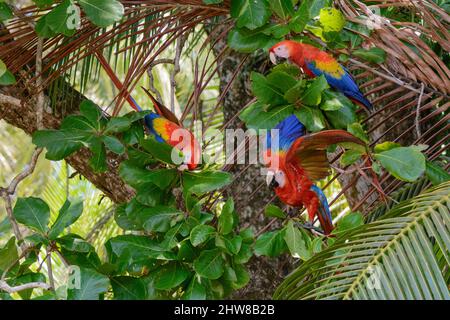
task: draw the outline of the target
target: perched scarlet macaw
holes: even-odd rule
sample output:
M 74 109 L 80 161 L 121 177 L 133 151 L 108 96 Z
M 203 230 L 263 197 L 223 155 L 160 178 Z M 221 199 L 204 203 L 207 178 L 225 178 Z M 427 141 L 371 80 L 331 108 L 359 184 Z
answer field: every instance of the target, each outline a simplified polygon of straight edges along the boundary
M 287 59 L 301 68 L 308 76 L 313 77 L 324 75 L 329 85 L 336 90 L 342 93 L 357 104 L 367 108 L 369 111 L 373 109 L 371 102 L 364 97 L 355 81 L 346 68 L 341 65 L 329 54 L 311 45 L 297 42 L 290 40 L 284 40 L 271 47 L 269 51 L 270 59 L 275 65 L 277 62 L 277 58 Z
M 291 115 L 277 125 L 275 129 L 279 129 L 279 147 L 275 149 L 270 133 L 267 137 L 266 163 L 269 168 L 267 179 L 267 184 L 274 188 L 277 195 L 283 203 L 295 207 L 305 206 L 308 212 L 309 220 L 312 223 L 316 214 L 324 232 L 327 236 L 333 229 L 331 215 L 327 200 L 321 189 L 313 184 L 314 180 L 325 178 L 329 173 L 329 165 L 325 148 L 333 144 L 348 142 L 364 145 L 364 142 L 344 130 L 327 130 L 310 134 L 305 134 L 305 128 L 295 115 Z
M 191 132 L 183 127 L 179 120 L 170 110 L 160 103 L 152 96 L 148 90 L 142 88 L 149 97 L 153 104 L 156 112 L 152 112 L 144 117 L 144 121 L 149 133 L 153 135 L 158 142 L 167 143 L 173 147 L 177 148 L 183 153 L 183 161 L 179 168 L 181 170 L 187 169 L 194 170 L 200 162 L 201 152 L 200 145 Z M 117 77 L 101 53 L 96 52 L 97 58 L 118 90 L 123 90 L 123 85 Z M 126 98 L 132 108 L 139 112 L 143 110 L 128 92 Z

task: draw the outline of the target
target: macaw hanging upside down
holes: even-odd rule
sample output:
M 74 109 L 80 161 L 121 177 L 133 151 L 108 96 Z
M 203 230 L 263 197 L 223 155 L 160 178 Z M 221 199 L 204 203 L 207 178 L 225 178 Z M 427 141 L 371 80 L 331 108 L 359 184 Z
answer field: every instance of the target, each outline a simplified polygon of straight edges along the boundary
M 327 157 L 326 148 L 331 145 L 346 142 L 354 143 L 365 146 L 363 141 L 344 130 L 327 130 L 310 134 L 305 134 L 305 128 L 295 115 L 291 115 L 278 124 L 275 129 L 279 129 L 279 147 L 275 149 L 270 132 L 267 136 L 267 149 L 265 155 L 269 172 L 267 176 L 267 184 L 273 188 L 276 194 L 283 203 L 295 207 L 306 207 L 311 225 L 316 215 L 325 234 L 328 235 L 333 229 L 331 214 L 326 197 L 320 188 L 314 185 L 313 181 L 325 178 L 329 173 L 330 166 Z M 277 161 L 273 161 L 275 156 Z
M 341 65 L 329 54 L 311 45 L 289 40 L 285 40 L 276 44 L 270 48 L 269 53 L 270 59 L 275 65 L 278 58 L 287 59 L 302 69 L 309 77 L 317 77 L 323 75 L 332 89 L 340 92 L 357 104 L 364 107 L 370 112 L 373 108 L 371 102 L 364 97 L 355 81 L 346 68 Z
M 192 133 L 183 127 L 181 123 L 175 115 L 166 107 L 157 101 L 146 88 L 142 88 L 149 97 L 152 102 L 156 112 L 151 112 L 145 116 L 144 121 L 149 133 L 154 136 L 157 141 L 162 143 L 166 143 L 180 150 L 183 155 L 183 161 L 179 168 L 181 170 L 187 169 L 192 170 L 196 169 L 201 157 L 201 150 L 200 145 Z M 103 67 L 110 78 L 118 90 L 123 90 L 123 85 L 118 78 L 104 57 L 100 53 L 96 52 L 97 59 Z M 132 108 L 138 112 L 143 110 L 128 92 L 126 92 L 126 99 Z

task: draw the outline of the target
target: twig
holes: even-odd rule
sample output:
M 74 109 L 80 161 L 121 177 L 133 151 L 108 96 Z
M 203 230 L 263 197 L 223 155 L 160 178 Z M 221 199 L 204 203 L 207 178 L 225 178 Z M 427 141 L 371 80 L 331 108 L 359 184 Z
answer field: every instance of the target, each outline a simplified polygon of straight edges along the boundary
M 416 111 L 415 124 L 417 135 L 417 139 L 420 140 L 422 135 L 421 133 L 420 126 L 420 109 L 421 107 L 424 90 L 424 85 L 422 82 L 421 87 L 421 89 L 417 105 Z
M 50 290 L 51 286 L 46 283 L 40 282 L 33 282 L 13 287 L 10 286 L 6 281 L 0 280 L 0 290 L 6 291 L 8 293 L 14 293 L 29 289 L 41 288 L 45 290 Z
M 149 66 L 147 70 L 147 72 L 149 79 L 149 90 L 156 95 L 158 101 L 162 103 L 162 97 L 159 91 L 155 88 L 154 83 L 154 79 L 152 71 L 155 66 L 159 64 L 174 64 L 174 61 L 171 59 L 161 58 L 163 59 L 158 59 L 153 61 Z
M 13 97 L 6 95 L 0 93 L 0 104 L 9 104 L 16 107 L 21 107 L 22 103 L 22 101 L 21 100 L 14 97 Z
M 178 73 L 179 73 L 180 69 L 180 60 L 183 46 L 184 46 L 187 37 L 184 34 L 176 39 L 176 47 L 175 56 L 173 61 L 174 65 L 173 71 L 171 74 L 171 87 L 170 104 L 171 110 L 174 114 L 175 112 L 175 102 L 176 88 L 177 84 L 175 78 Z
M 36 61 L 36 87 L 38 91 L 36 106 L 36 113 L 37 129 L 39 130 L 43 129 L 43 116 L 45 100 L 44 92 L 42 86 L 43 82 L 42 77 L 42 70 L 43 48 L 43 38 L 39 37 L 37 42 Z
M 47 266 L 47 270 L 50 286 L 52 290 L 55 290 L 55 286 L 53 274 L 52 265 L 52 256 L 51 258 L 52 251 L 48 250 L 47 251 L 47 257 L 46 262 Z

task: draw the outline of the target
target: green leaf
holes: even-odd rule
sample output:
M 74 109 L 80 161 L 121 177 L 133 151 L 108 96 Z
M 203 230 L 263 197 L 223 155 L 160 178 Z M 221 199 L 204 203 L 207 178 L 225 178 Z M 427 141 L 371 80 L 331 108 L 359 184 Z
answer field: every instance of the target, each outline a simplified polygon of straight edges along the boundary
M 235 264 L 234 270 L 236 277 L 236 279 L 232 284 L 233 289 L 237 290 L 242 288 L 246 286 L 250 280 L 250 276 L 248 272 L 244 266 L 240 264 L 236 265 Z
M 80 105 L 80 112 L 96 129 L 98 132 L 100 129 L 100 120 L 102 117 L 102 112 L 100 108 L 93 102 L 90 100 L 84 100 Z
M 259 102 L 273 106 L 274 106 L 286 103 L 284 96 L 284 92 L 280 88 L 275 86 L 265 77 L 261 74 L 256 72 L 252 72 L 250 77 L 251 79 L 252 90 L 255 95 L 258 99 Z
M 346 215 L 341 219 L 338 221 L 336 230 L 337 232 L 341 232 L 358 227 L 364 224 L 364 219 L 363 215 L 359 212 L 353 212 Z
M 293 5 L 292 0 L 271 0 L 269 2 L 271 10 L 280 18 L 284 20 L 286 20 L 291 16 L 294 14 L 294 9 Z
M 51 26 L 47 20 L 48 18 L 48 14 L 41 16 L 37 22 L 36 21 L 35 29 L 36 33 L 42 38 L 51 38 L 57 35 L 58 33 L 54 31 L 51 27 Z
M 207 225 L 198 225 L 191 230 L 190 235 L 190 241 L 194 247 L 195 247 L 205 242 L 211 238 L 215 233 L 216 231 L 214 227 Z
M 298 118 L 305 126 L 308 131 L 315 132 L 322 130 L 325 126 L 325 120 L 323 115 L 320 109 L 306 106 L 302 106 L 297 110 L 293 112 Z
M 254 130 L 263 129 L 271 129 L 275 127 L 279 122 L 283 120 L 288 116 L 292 114 L 294 107 L 290 105 L 281 106 L 273 108 L 269 111 L 264 111 L 264 106 L 261 102 L 257 102 L 247 108 L 241 113 L 240 117 L 246 124 L 247 128 L 256 129 Z
M 190 241 L 190 239 L 186 239 L 180 243 L 180 246 L 177 255 L 177 260 L 184 262 L 191 262 L 196 258 L 196 254 L 195 249 L 192 245 Z
M 150 183 L 154 184 L 162 189 L 166 189 L 173 181 L 177 175 L 177 171 L 174 169 L 157 169 L 149 170 L 141 168 L 137 166 L 133 163 L 129 161 L 125 161 L 120 164 L 119 171 L 120 177 L 128 184 L 134 187 L 138 187 Z
M 81 215 L 83 211 L 83 202 L 81 201 L 76 202 L 72 205 L 70 201 L 66 200 L 59 212 L 59 214 L 57 218 L 53 224 L 49 232 L 49 238 L 53 240 L 60 235 L 63 230 L 77 221 Z
M 229 46 L 233 49 L 240 52 L 246 53 L 250 53 L 255 51 L 266 47 L 271 39 L 271 37 L 263 33 L 258 30 L 253 30 L 239 29 L 233 28 L 228 35 L 227 41 Z
M 322 93 L 325 89 L 329 88 L 326 78 L 322 75 L 313 80 L 301 97 L 301 100 L 303 104 L 310 106 L 315 106 L 319 105 L 322 100 Z
M 247 243 L 242 243 L 241 247 L 238 253 L 234 255 L 234 262 L 239 264 L 243 264 L 248 262 L 253 255 L 253 253 L 251 249 L 251 244 Z
M 4 247 L 0 249 L 0 270 L 2 273 L 11 267 L 19 259 L 18 252 L 15 241 L 16 240 L 13 236 L 4 246 Z
M 375 153 L 382 153 L 382 152 L 397 148 L 401 147 L 402 146 L 398 143 L 390 142 L 391 141 L 388 141 L 375 145 L 374 150 Z
M 344 106 L 349 107 L 353 107 L 353 103 L 344 95 L 339 92 L 330 90 L 324 90 L 324 91 L 322 95 L 322 101 L 320 105 L 320 108 L 325 111 L 333 111 L 338 110 L 344 107 Z
M 360 123 L 354 122 L 356 123 L 349 124 L 347 127 L 347 131 L 351 133 L 358 138 L 367 143 L 369 143 L 369 139 L 366 132 Z
M 319 21 L 323 28 L 325 32 L 331 32 L 329 31 L 339 32 L 343 29 L 346 22 L 345 18 L 342 13 L 338 10 L 334 8 L 322 8 L 320 11 L 319 17 Z
M 142 279 L 133 277 L 124 276 L 111 277 L 111 284 L 113 291 L 115 300 L 145 300 L 147 297 L 147 284 Z
M 373 63 L 380 64 L 384 62 L 386 58 L 386 53 L 383 49 L 375 47 L 373 47 L 368 50 L 362 49 L 358 49 L 353 51 L 352 54 L 355 56 L 365 60 Z
M 305 82 L 303 81 L 298 81 L 295 85 L 287 90 L 284 95 L 284 99 L 288 102 L 290 103 L 294 103 L 298 102 L 302 95 L 305 89 Z
M 104 132 L 105 135 L 112 133 L 117 133 L 126 131 L 126 130 L 130 129 L 130 127 L 132 122 L 128 118 L 124 117 L 112 117 L 108 122 Z
M 204 286 L 200 283 L 200 279 L 198 279 L 195 275 L 192 279 L 183 295 L 183 299 L 188 300 L 205 300 L 206 298 L 206 290 Z
M 294 224 L 291 219 L 287 224 L 284 239 L 292 256 L 295 258 L 299 258 L 306 261 L 312 256 L 307 248 L 302 234 L 298 228 L 294 226 Z
M 7 71 L 7 68 L 4 62 L 0 59 L 0 77 L 4 75 L 3 74 Z
M 267 0 L 261 0 L 257 1 L 251 0 L 232 0 L 230 12 L 232 17 L 236 19 L 236 26 L 239 28 L 245 27 L 252 30 L 265 25 L 268 21 L 271 15 L 269 4 Z
M 225 262 L 222 256 L 222 253 L 220 249 L 213 249 L 211 250 L 207 250 L 203 251 L 200 255 L 194 262 L 193 267 L 197 274 L 208 279 L 212 279 L 212 280 L 220 278 L 224 272 L 224 266 Z
M 110 283 L 108 277 L 105 276 L 99 273 L 94 270 L 85 268 L 80 268 L 80 288 L 72 288 L 68 289 L 67 294 L 67 298 L 70 300 L 99 300 L 101 294 L 105 294 L 108 289 Z
M 27 198 L 19 198 L 16 203 L 13 212 L 15 218 L 18 222 L 38 231 L 45 234 L 48 230 L 48 225 L 50 217 L 50 209 L 46 203 L 40 198 L 29 197 Z
M 189 276 L 191 274 L 189 270 L 181 264 L 177 263 L 171 263 L 162 267 L 157 276 L 154 284 L 156 289 L 163 290 L 168 290 L 174 288 L 178 286 L 186 280 Z
M 360 159 L 363 153 L 361 151 L 357 150 L 348 150 L 344 152 L 340 159 L 340 161 L 341 165 L 346 166 L 351 165 Z
M 76 30 L 76 24 L 72 23 L 73 15 L 74 14 L 79 16 L 74 18 L 80 20 L 79 11 L 70 9 L 75 8 L 71 0 L 65 0 L 60 4 L 52 9 L 49 13 L 41 18 L 42 22 L 36 26 L 36 30 L 40 36 L 46 37 L 61 33 L 66 36 L 71 36 L 75 34 Z M 48 27 L 53 33 L 48 31 Z
M 331 125 L 335 129 L 346 129 L 348 125 L 357 122 L 356 107 L 353 103 L 349 105 L 343 105 L 339 110 L 331 111 L 325 111 L 326 118 L 327 118 Z
M 232 177 L 229 173 L 218 171 L 210 171 L 194 172 L 185 171 L 183 174 L 183 185 L 185 192 L 193 193 L 199 195 L 213 191 L 221 188 L 231 183 L 232 181 Z
M 0 3 L 0 21 L 4 21 L 12 18 L 13 17 L 13 13 L 11 9 L 7 3 Z M 0 71 L 0 75 L 1 77 L 1 73 Z
M 173 149 L 169 144 L 157 142 L 154 137 L 150 137 L 147 139 L 142 139 L 140 140 L 140 144 L 144 150 L 148 152 L 156 159 L 169 164 L 173 164 L 172 157 L 172 149 Z
M 437 164 L 427 160 L 426 163 L 426 174 L 427 178 L 431 181 L 433 185 L 437 185 L 450 180 L 450 174 Z
M 102 140 L 106 147 L 108 149 L 114 153 L 120 155 L 124 153 L 125 151 L 125 147 L 120 141 L 120 140 L 115 137 L 109 136 L 104 136 L 103 135 Z
M 114 23 L 120 21 L 124 13 L 124 7 L 119 1 L 115 0 L 78 0 L 85 13 L 91 22 L 100 27 L 106 27 Z
M 173 224 L 183 217 L 183 212 L 179 211 L 172 207 L 159 205 L 154 207 L 148 207 L 141 211 L 140 215 L 140 219 L 142 220 L 143 227 L 146 231 L 151 232 L 167 232 Z
M 98 173 L 105 172 L 108 168 L 108 166 L 106 162 L 106 150 L 105 146 L 99 138 L 96 138 L 91 141 L 90 145 L 90 149 L 92 153 L 92 157 L 90 158 L 89 163 L 94 172 Z
M 234 202 L 232 198 L 229 198 L 226 202 L 218 219 L 218 227 L 219 233 L 223 234 L 224 235 L 228 234 L 232 231 L 234 224 L 233 211 L 234 213 Z
M 412 182 L 419 178 L 425 172 L 425 158 L 423 154 L 414 147 L 398 147 L 390 150 L 375 154 L 374 156 L 388 172 L 398 179 L 405 181 Z
M 302 1 L 299 8 L 292 18 L 290 22 L 289 23 L 289 28 L 293 31 L 297 33 L 301 33 L 304 29 L 309 20 L 311 19 L 310 14 L 309 5 L 308 1 Z
M 35 145 L 39 147 L 47 149 L 46 157 L 47 159 L 56 161 L 61 160 L 67 157 L 78 150 L 84 145 L 80 142 L 75 140 L 74 139 L 73 135 L 68 132 L 64 131 L 50 130 L 42 130 L 36 131 L 33 135 L 32 140 Z
M 215 242 L 216 246 L 225 249 L 226 252 L 230 254 L 235 255 L 239 252 L 242 244 L 242 237 L 238 236 L 232 237 L 231 235 L 227 236 L 224 236 L 218 235 L 215 240 Z
M 12 85 L 16 83 L 16 79 L 14 75 L 8 70 L 7 69 L 1 77 L 0 75 L 0 85 L 5 86 Z
M 272 231 L 261 234 L 255 242 L 254 251 L 257 256 L 261 256 L 276 257 L 285 251 L 286 247 L 284 239 L 285 230 L 283 228 L 282 230 Z
M 286 213 L 277 206 L 270 204 L 266 206 L 265 211 L 265 216 L 268 217 L 273 217 L 283 219 L 286 217 Z

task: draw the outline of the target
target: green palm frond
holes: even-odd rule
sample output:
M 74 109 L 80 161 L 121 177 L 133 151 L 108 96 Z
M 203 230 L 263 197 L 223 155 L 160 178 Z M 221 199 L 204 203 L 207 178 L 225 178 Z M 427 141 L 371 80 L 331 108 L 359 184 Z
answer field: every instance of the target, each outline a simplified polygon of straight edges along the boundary
M 274 295 L 275 299 L 446 299 L 450 299 L 448 286 L 450 258 L 449 254 L 450 238 L 450 182 L 445 182 L 409 200 L 402 202 L 378 220 L 349 231 L 339 237 L 335 244 L 301 265 L 280 285 Z

